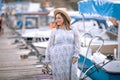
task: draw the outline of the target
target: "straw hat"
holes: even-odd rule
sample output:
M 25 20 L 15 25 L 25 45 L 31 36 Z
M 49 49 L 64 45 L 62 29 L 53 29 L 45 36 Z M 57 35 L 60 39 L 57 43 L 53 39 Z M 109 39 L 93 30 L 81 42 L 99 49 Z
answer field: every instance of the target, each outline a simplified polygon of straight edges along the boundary
M 64 14 L 69 22 L 71 21 L 71 19 L 66 10 L 65 9 L 61 9 L 59 8 L 54 11 L 54 16 L 60 12 L 60 13 Z

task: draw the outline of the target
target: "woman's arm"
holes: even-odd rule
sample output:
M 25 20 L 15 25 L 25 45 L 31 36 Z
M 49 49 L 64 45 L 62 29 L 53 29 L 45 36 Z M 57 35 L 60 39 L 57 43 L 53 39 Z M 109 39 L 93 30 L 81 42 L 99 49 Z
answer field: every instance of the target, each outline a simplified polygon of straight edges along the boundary
M 50 36 L 48 45 L 46 49 L 45 56 L 45 62 L 49 63 L 50 61 L 50 49 L 54 44 L 55 34 L 55 30 L 57 29 L 53 29 Z
M 80 45 L 80 36 L 78 35 L 80 35 L 78 30 L 74 30 L 74 52 L 73 59 L 73 63 L 77 62 L 78 56 L 79 58 Z

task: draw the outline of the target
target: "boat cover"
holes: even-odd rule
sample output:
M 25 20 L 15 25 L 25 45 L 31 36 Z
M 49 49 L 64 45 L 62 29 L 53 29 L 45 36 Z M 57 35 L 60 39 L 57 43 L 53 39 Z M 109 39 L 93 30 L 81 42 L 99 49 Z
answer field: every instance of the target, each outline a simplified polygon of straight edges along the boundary
M 118 0 L 113 1 L 111 0 L 87 0 L 83 1 L 79 1 L 78 3 L 78 7 L 79 13 L 84 14 L 98 14 L 102 16 L 114 17 L 115 18 L 119 20 L 120 20 L 120 1 Z

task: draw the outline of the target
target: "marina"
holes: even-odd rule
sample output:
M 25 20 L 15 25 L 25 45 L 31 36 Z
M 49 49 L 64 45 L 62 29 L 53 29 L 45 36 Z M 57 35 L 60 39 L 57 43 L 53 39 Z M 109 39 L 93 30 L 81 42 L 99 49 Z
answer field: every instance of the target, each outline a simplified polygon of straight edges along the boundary
M 4 33 L 0 33 L 0 80 L 52 80 L 53 75 L 52 74 L 51 65 L 50 65 L 46 67 L 45 62 L 45 52 L 49 42 L 50 35 L 54 27 L 52 28 L 51 29 L 50 25 L 53 21 L 54 17 L 53 13 L 56 8 L 45 9 L 41 7 L 42 6 L 37 3 L 23 2 L 18 3 L 16 2 L 11 2 L 6 4 L 1 8 L 2 10 L 0 13 L 6 13 L 5 17 L 6 21 L 6 23 L 4 27 Z M 66 8 L 60 8 L 58 9 L 66 10 L 69 15 L 70 15 L 71 21 L 71 25 L 70 27 L 71 29 L 79 31 L 79 37 L 80 43 L 78 43 L 80 48 L 79 50 L 78 57 L 77 77 L 81 80 L 118 80 L 120 77 L 120 35 L 119 37 L 120 31 L 120 27 L 119 29 L 120 23 L 120 16 L 117 14 L 120 14 L 119 9 L 120 5 L 120 1 L 109 1 L 97 0 L 99 1 L 93 0 L 87 0 L 83 1 L 77 1 L 77 3 L 78 11 L 70 10 Z M 10 8 L 8 12 L 5 11 L 4 7 L 6 7 Z M 115 27 L 114 26 L 118 28 L 112 28 L 111 30 L 111 27 Z M 85 7 L 89 5 L 91 7 Z M 36 5 L 36 9 L 34 9 L 35 7 Z M 26 7 L 29 6 L 28 8 Z

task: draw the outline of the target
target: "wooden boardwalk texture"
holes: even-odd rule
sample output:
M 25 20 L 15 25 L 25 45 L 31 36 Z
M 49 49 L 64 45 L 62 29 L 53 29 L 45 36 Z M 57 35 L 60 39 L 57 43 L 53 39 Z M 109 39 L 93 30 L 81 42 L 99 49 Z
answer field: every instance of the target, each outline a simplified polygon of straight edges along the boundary
M 36 62 L 39 60 L 34 56 L 29 57 L 26 59 L 20 59 L 20 55 L 25 53 L 26 50 L 22 49 L 22 50 L 18 48 L 16 44 L 13 45 L 12 43 L 13 43 L 15 39 L 10 37 L 13 37 L 13 31 L 7 27 L 5 27 L 5 29 L 4 34 L 0 35 L 0 80 L 36 80 L 36 75 L 43 73 L 41 72 L 41 68 L 36 67 L 37 62 L 36 64 Z

